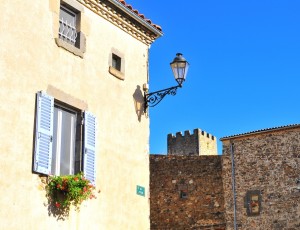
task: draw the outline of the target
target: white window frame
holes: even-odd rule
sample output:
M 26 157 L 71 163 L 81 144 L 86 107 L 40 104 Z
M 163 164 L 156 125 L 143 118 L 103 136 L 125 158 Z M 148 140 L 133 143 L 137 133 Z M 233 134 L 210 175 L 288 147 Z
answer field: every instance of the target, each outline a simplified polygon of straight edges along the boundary
M 76 125 L 77 127 L 77 112 L 72 110 L 68 108 L 65 108 L 60 105 L 56 103 L 54 103 L 54 114 L 57 110 L 57 119 L 56 124 L 53 124 L 57 129 L 54 128 L 53 141 L 53 145 L 57 147 L 52 149 L 52 164 L 51 173 L 55 175 L 63 175 L 62 170 L 61 164 L 63 163 L 67 165 L 69 169 L 68 171 L 68 175 L 72 175 L 76 173 L 75 168 L 75 155 L 81 153 L 76 153 L 75 145 L 76 147 L 76 132 L 78 131 Z M 74 117 L 71 117 L 71 124 L 69 132 L 69 134 L 70 132 L 69 141 L 63 141 L 62 139 L 63 131 L 64 133 L 63 126 L 63 117 L 64 113 L 68 113 L 74 115 Z M 62 162 L 62 156 L 63 154 L 67 154 L 67 152 L 63 151 L 62 150 L 62 145 L 63 145 L 68 143 L 69 147 L 69 152 L 68 154 L 69 162 Z M 55 113 L 54 116 L 55 118 Z

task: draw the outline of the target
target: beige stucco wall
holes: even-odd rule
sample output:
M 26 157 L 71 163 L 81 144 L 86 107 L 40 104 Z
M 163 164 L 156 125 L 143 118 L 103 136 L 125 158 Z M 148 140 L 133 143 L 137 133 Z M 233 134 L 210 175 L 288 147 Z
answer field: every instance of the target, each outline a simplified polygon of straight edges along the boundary
M 0 166 L 1 170 L 0 179 L 1 186 L 0 195 L 0 229 L 149 229 L 149 203 L 148 199 L 149 183 L 149 120 L 144 114 L 139 118 L 136 112 L 133 95 L 143 95 L 137 88 L 147 81 L 148 46 L 139 41 L 86 8 L 82 16 L 82 30 L 86 37 L 86 51 L 83 58 L 78 57 L 56 45 L 54 38 L 57 37 L 59 0 L 31 1 L 11 0 L 1 2 L 0 33 L 0 80 L 1 84 L 0 97 L 0 107 L 1 119 L 0 123 L 1 157 Z M 32 160 L 34 141 L 35 93 L 41 90 L 48 92 L 61 91 L 76 102 L 82 101 L 82 105 L 87 105 L 89 111 L 96 115 L 98 123 L 97 128 L 97 143 L 96 147 L 97 157 L 97 180 L 96 185 L 97 199 L 88 201 L 83 204 L 80 212 L 72 211 L 66 221 L 58 220 L 48 213 L 47 199 L 39 175 L 32 173 Z M 120 80 L 109 73 L 109 55 L 112 49 L 116 49 L 125 56 L 125 81 Z M 146 187 L 146 197 L 136 195 L 136 185 Z

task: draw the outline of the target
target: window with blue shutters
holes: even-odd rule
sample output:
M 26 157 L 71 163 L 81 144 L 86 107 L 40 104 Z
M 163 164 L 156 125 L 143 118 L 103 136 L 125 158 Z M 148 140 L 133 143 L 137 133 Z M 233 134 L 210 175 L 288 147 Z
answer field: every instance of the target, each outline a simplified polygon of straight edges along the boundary
M 95 184 L 95 177 L 96 173 L 95 164 L 96 128 L 96 120 L 95 116 L 88 112 L 77 109 L 73 107 L 69 106 L 42 92 L 38 92 L 37 95 L 36 119 L 35 136 L 35 145 L 33 171 L 44 174 L 61 175 L 71 175 L 83 171 L 86 178 Z

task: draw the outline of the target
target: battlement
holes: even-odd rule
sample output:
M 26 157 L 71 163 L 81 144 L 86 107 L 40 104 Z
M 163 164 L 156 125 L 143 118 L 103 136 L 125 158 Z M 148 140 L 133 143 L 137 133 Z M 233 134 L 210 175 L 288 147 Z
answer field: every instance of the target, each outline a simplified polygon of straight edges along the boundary
M 183 135 L 182 132 L 178 132 L 177 131 L 175 135 L 171 134 L 168 134 L 167 138 L 168 150 L 168 155 L 217 155 L 217 148 L 216 137 L 200 129 L 194 129 L 192 135 L 189 130 L 184 131 Z
M 200 129 L 194 129 L 193 132 L 193 134 L 190 133 L 190 130 L 185 130 L 183 135 L 182 132 L 176 132 L 176 134 L 175 135 L 171 134 L 168 134 L 168 138 L 176 138 L 174 139 L 181 137 L 186 137 L 190 138 L 188 137 L 195 135 L 201 136 L 199 135 L 205 136 L 210 139 L 215 140 L 215 136 L 212 135 Z

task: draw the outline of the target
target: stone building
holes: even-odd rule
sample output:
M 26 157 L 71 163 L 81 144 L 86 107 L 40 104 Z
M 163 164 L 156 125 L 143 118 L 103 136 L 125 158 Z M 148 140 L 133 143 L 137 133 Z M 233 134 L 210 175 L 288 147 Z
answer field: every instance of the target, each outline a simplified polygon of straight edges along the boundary
M 0 35 L 0 82 L 1 142 L 0 149 L 2 158 L 0 164 L 1 171 L 0 180 L 1 185 L 0 198 L 0 229 L 149 229 L 150 206 L 148 201 L 149 179 L 149 120 L 143 113 L 143 98 L 142 85 L 148 82 L 148 65 L 150 44 L 162 35 L 161 29 L 123 0 L 55 0 L 27 1 L 12 0 L 1 2 Z M 45 189 L 45 183 L 49 175 L 74 174 L 82 170 L 87 179 L 96 186 L 97 198 L 83 203 L 79 212 L 73 209 L 64 220 L 58 220 L 54 208 L 48 205 Z
M 223 145 L 222 165 L 223 175 L 224 196 L 225 204 L 227 229 L 234 229 L 236 228 L 245 230 L 262 229 L 286 230 L 296 229 L 300 229 L 300 192 L 297 188 L 297 180 L 300 176 L 300 125 L 291 125 L 280 127 L 267 129 L 226 137 L 221 138 Z M 233 195 L 235 193 L 235 200 Z
M 151 209 L 150 216 L 152 229 L 226 229 L 237 229 L 248 230 L 259 229 L 290 230 L 300 229 L 300 146 L 300 125 L 290 125 L 266 129 L 221 138 L 223 145 L 223 156 L 178 156 L 172 155 L 162 156 L 154 155 L 150 157 L 150 201 Z
M 192 135 L 189 130 L 185 131 L 183 136 L 181 132 L 177 132 L 176 135 L 170 134 L 168 134 L 167 139 L 167 143 L 168 155 L 217 155 L 217 144 L 216 137 L 199 129 L 194 129 Z

